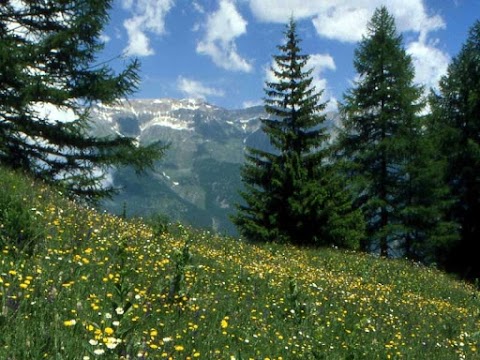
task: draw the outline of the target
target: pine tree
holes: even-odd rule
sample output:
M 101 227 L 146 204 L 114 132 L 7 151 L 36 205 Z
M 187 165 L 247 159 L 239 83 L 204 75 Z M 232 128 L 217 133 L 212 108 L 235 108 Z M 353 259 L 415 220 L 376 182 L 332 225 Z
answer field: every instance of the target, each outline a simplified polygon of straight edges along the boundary
M 433 111 L 433 126 L 439 138 L 439 148 L 447 162 L 447 178 L 456 202 L 451 213 L 451 217 L 460 224 L 460 240 L 450 254 L 447 265 L 450 269 L 468 277 L 475 278 L 480 277 L 480 267 L 476 253 L 477 246 L 480 239 L 480 228 L 478 224 L 478 215 L 480 211 L 480 21 L 477 21 L 471 28 L 467 39 L 458 55 L 454 58 L 448 68 L 447 73 L 441 80 L 438 94 L 432 94 L 431 103 Z
M 322 94 L 312 86 L 312 70 L 306 70 L 308 55 L 302 54 L 299 37 L 296 31 L 296 24 L 292 19 L 285 30 L 286 43 L 277 47 L 281 53 L 273 57 L 276 65 L 270 69 L 278 80 L 266 83 L 265 109 L 271 118 L 262 119 L 262 128 L 276 151 L 268 152 L 253 148 L 248 148 L 242 174 L 245 190 L 241 194 L 246 204 L 238 207 L 238 214 L 232 218 L 242 234 L 251 240 L 289 242 L 304 244 L 333 244 L 351 247 L 355 247 L 363 233 L 362 223 L 360 213 L 351 211 L 351 202 L 349 196 L 336 178 L 329 162 L 329 151 L 327 146 L 328 134 L 325 128 L 325 115 L 320 115 L 326 104 L 319 101 Z
M 402 37 L 397 33 L 394 20 L 385 7 L 377 9 L 368 25 L 368 32 L 355 51 L 354 65 L 359 77 L 354 87 L 347 92 L 341 109 L 343 120 L 343 129 L 339 139 L 340 152 L 345 160 L 347 174 L 353 178 L 352 187 L 357 195 L 357 205 L 365 214 L 368 236 L 362 246 L 363 250 L 379 251 L 383 256 L 390 256 L 396 251 L 404 252 L 411 257 L 424 259 L 429 258 L 435 253 L 437 244 L 448 240 L 450 224 L 443 222 L 444 211 L 449 201 L 442 178 L 442 165 L 433 161 L 428 143 L 424 138 L 424 119 L 419 116 L 424 104 L 422 97 L 422 88 L 413 84 L 414 70 L 411 59 L 406 53 L 402 45 Z
M 7 1 L 0 4 L 0 163 L 10 167 L 22 169 L 36 177 L 52 183 L 62 183 L 70 194 L 76 194 L 91 199 L 111 193 L 113 189 L 101 186 L 106 170 L 112 166 L 132 165 L 139 171 L 149 168 L 163 154 L 164 148 L 157 144 L 138 146 L 134 139 L 125 137 L 97 138 L 89 134 L 89 108 L 96 103 L 111 103 L 132 93 L 137 88 L 139 64 L 135 59 L 121 72 L 116 75 L 108 63 L 97 64 L 97 55 L 103 46 L 99 39 L 102 30 L 108 19 L 108 14 L 111 4 L 111 0 L 74 0 L 66 1 L 36 0 L 32 1 Z M 64 118 L 69 113 L 70 121 Z

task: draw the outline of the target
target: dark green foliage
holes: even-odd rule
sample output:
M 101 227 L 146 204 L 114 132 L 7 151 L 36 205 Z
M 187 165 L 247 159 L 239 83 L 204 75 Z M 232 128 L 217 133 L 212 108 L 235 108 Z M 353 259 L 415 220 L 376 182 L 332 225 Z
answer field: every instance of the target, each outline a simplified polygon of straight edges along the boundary
M 9 247 L 13 247 L 17 250 L 27 254 L 31 254 L 37 242 L 45 237 L 45 228 L 41 222 L 42 220 L 38 210 L 34 206 L 36 200 L 31 198 L 31 192 L 32 182 L 28 182 L 18 183 L 19 174 L 0 169 L 0 182 L 1 186 L 0 197 L 0 248 Z M 15 191 L 9 191 L 6 189 L 14 189 Z
M 439 148 L 447 162 L 447 178 L 456 202 L 451 214 L 452 219 L 459 222 L 461 227 L 461 239 L 453 251 L 448 261 L 448 268 L 470 277 L 480 277 L 480 266 L 476 255 L 480 236 L 480 232 L 478 216 L 480 212 L 480 20 L 472 26 L 467 40 L 459 53 L 452 61 L 445 76 L 440 80 L 440 93 L 432 95 L 431 102 L 433 113 L 433 128 L 436 132 Z
M 247 148 L 246 163 L 241 173 L 246 190 L 241 193 L 246 205 L 238 206 L 239 212 L 233 219 L 242 234 L 250 240 L 263 241 L 293 242 L 303 244 L 332 244 L 355 247 L 362 234 L 362 222 L 359 214 L 350 211 L 348 196 L 339 184 L 329 163 L 329 151 L 327 147 L 328 133 L 324 126 L 325 116 L 319 114 L 325 109 L 325 103 L 319 103 L 322 92 L 317 92 L 312 83 L 311 70 L 306 70 L 308 56 L 301 53 L 295 22 L 291 20 L 285 33 L 286 41 L 285 45 L 278 46 L 281 54 L 274 56 L 275 66 L 271 69 L 278 81 L 266 83 L 265 109 L 271 118 L 262 119 L 263 128 L 276 152 L 272 153 L 253 148 Z
M 133 165 L 138 171 L 152 166 L 154 161 L 162 155 L 164 149 L 156 144 L 148 146 L 137 146 L 132 138 L 121 137 L 109 138 L 96 138 L 89 135 L 89 107 L 97 102 L 110 103 L 135 91 L 139 65 L 137 61 L 130 62 L 121 73 L 115 74 L 108 64 L 96 64 L 96 54 L 103 48 L 99 36 L 108 19 L 111 0 L 90 0 L 52 1 L 39 1 L 0 2 L 0 162 L 13 168 L 21 168 L 48 182 L 63 182 L 70 194 L 77 194 L 93 199 L 98 196 L 109 194 L 112 189 L 101 187 L 106 169 L 115 165 Z
M 411 59 L 406 53 L 402 45 L 402 37 L 397 34 L 394 20 L 384 6 L 376 10 L 368 26 L 368 34 L 360 43 L 355 52 L 354 65 L 360 78 L 353 88 L 346 93 L 342 107 L 343 127 L 339 140 L 339 147 L 348 176 L 352 178 L 351 188 L 356 192 L 358 207 L 363 210 L 367 223 L 368 236 L 362 246 L 364 250 L 379 251 L 383 256 L 398 255 L 398 251 L 418 259 L 427 259 L 435 252 L 438 244 L 449 241 L 456 236 L 452 224 L 443 222 L 443 215 L 448 202 L 447 190 L 443 182 L 442 163 L 434 161 L 431 146 L 424 133 L 424 119 L 419 115 L 424 105 L 421 95 L 423 89 L 413 84 L 414 70 Z
M 157 237 L 169 232 L 169 228 L 171 224 L 172 223 L 170 219 L 167 215 L 160 213 L 156 213 L 151 215 L 144 219 L 144 222 L 152 228 L 153 232 Z

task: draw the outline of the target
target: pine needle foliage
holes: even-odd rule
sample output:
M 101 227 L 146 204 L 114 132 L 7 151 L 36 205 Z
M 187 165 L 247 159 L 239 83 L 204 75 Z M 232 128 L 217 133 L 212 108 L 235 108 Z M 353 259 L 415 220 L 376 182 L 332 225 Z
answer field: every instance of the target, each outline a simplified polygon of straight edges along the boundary
M 330 150 L 327 145 L 329 135 L 325 126 L 326 117 L 323 113 L 326 103 L 321 102 L 322 91 L 317 91 L 312 84 L 312 69 L 308 69 L 308 55 L 303 54 L 300 45 L 301 40 L 297 34 L 295 21 L 292 19 L 285 29 L 285 43 L 279 46 L 279 54 L 274 56 L 274 65 L 271 70 L 276 80 L 266 83 L 265 110 L 271 116 L 262 120 L 262 129 L 268 137 L 275 151 L 270 152 L 254 148 L 248 148 L 242 174 L 245 189 L 241 194 L 246 204 L 238 206 L 238 213 L 232 218 L 241 234 L 252 241 L 268 242 L 272 241 L 322 245 L 331 244 L 356 248 L 363 231 L 360 213 L 351 211 L 351 201 L 347 193 L 332 169 L 329 159 Z
M 439 86 L 439 92 L 431 95 L 431 104 L 433 115 L 433 122 L 432 127 L 436 134 L 439 142 L 437 147 L 447 163 L 447 179 L 455 200 L 455 204 L 450 214 L 451 218 L 460 224 L 460 241 L 456 244 L 447 261 L 447 265 L 450 269 L 470 278 L 480 278 L 480 268 L 476 253 L 480 236 L 480 230 L 478 224 L 478 215 L 480 211 L 480 66 L 480 20 L 476 22 L 471 28 L 467 39 L 459 53 L 452 61 L 448 68 L 447 73 L 441 80 Z
M 111 166 L 133 165 L 139 171 L 149 168 L 164 153 L 164 147 L 158 145 L 140 146 L 131 138 L 122 137 L 96 138 L 89 134 L 89 108 L 96 103 L 111 103 L 132 93 L 138 82 L 139 63 L 136 59 L 128 63 L 123 71 L 115 73 L 108 63 L 98 63 L 97 54 L 103 47 L 100 37 L 103 28 L 107 22 L 112 0 L 73 0 L 67 1 L 35 0 L 31 1 L 0 1 L 0 162 L 9 167 L 22 169 L 47 182 L 64 184 L 68 193 L 91 199 L 110 194 L 113 189 L 101 186 L 106 172 Z
M 338 142 L 344 167 L 351 180 L 350 184 L 356 195 L 356 205 L 363 211 L 367 224 L 367 236 L 361 246 L 363 250 L 377 251 L 384 256 L 404 255 L 419 260 L 434 261 L 440 249 L 455 239 L 455 224 L 445 221 L 445 212 L 449 205 L 448 189 L 443 181 L 443 163 L 435 161 L 432 145 L 425 133 L 425 119 L 420 115 L 425 105 L 422 95 L 423 89 L 413 83 L 415 73 L 411 58 L 405 51 L 402 44 L 402 36 L 397 33 L 394 19 L 383 6 L 375 11 L 368 25 L 368 32 L 355 51 L 354 65 L 359 77 L 354 87 L 346 92 L 341 108 L 342 128 Z

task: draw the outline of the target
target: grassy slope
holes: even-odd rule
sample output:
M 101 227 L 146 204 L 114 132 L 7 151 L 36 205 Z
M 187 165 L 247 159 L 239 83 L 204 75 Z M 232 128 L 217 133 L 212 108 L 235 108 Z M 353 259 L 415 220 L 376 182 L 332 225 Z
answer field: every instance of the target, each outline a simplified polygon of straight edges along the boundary
M 299 249 L 291 246 L 269 245 L 256 246 L 185 229 L 178 224 L 169 234 L 156 235 L 145 224 L 129 222 L 84 208 L 62 199 L 58 192 L 41 185 L 28 180 L 0 169 L 0 305 L 0 359 L 116 359 L 120 358 L 231 359 L 478 359 L 480 301 L 474 289 L 439 272 L 404 261 L 379 259 L 371 256 L 330 249 Z M 35 246 L 25 246 L 33 254 L 27 257 L 10 244 L 24 245 L 29 239 L 35 240 Z

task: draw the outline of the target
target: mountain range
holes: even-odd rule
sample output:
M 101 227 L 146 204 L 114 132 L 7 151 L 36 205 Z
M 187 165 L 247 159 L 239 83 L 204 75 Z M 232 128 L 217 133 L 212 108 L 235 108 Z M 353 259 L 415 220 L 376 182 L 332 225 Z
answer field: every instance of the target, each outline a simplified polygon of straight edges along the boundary
M 164 158 L 158 162 L 153 170 L 139 176 L 130 168 L 115 169 L 108 177 L 115 187 L 122 189 L 119 194 L 101 204 L 103 209 L 116 214 L 126 212 L 128 216 L 138 216 L 147 217 L 154 214 L 162 214 L 172 221 L 179 221 L 196 227 L 207 228 L 223 234 L 236 235 L 236 229 L 229 219 L 229 215 L 235 211 L 235 204 L 242 202 L 238 193 L 242 186 L 240 171 L 244 158 L 244 151 L 246 146 L 272 151 L 269 140 L 262 131 L 260 118 L 268 117 L 262 106 L 233 110 L 224 109 L 196 99 L 139 99 L 135 100 L 122 101 L 114 105 L 97 105 L 91 110 L 92 130 L 95 135 L 102 136 L 117 134 L 134 137 L 143 145 L 158 141 L 169 146 Z M 336 113 L 327 114 L 328 126 L 332 126 L 336 120 Z

